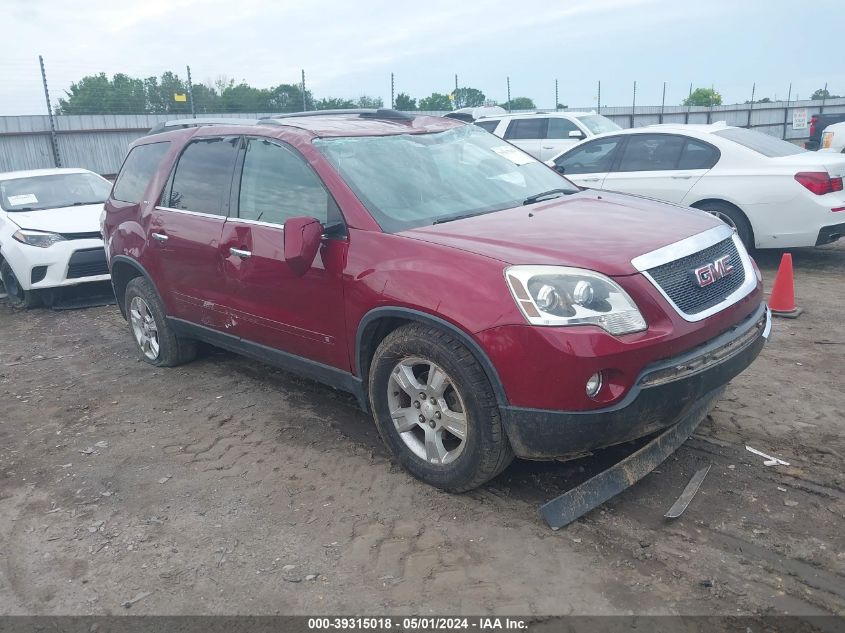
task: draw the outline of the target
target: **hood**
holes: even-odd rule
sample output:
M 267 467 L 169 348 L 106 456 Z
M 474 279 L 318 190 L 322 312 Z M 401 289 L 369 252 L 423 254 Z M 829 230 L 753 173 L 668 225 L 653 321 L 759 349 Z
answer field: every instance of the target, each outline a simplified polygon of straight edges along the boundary
M 100 232 L 100 226 L 99 220 L 104 207 L 102 203 L 97 204 L 20 212 L 7 212 L 7 218 L 24 229 L 66 234 L 73 233 Z
M 579 193 L 536 204 L 404 231 L 399 235 L 455 248 L 493 258 L 509 264 L 564 265 L 594 270 L 609 275 L 629 275 L 637 272 L 630 262 L 634 258 L 719 225 L 720 221 L 703 212 L 636 196 L 587 190 Z
M 809 151 L 787 156 L 772 158 L 771 160 L 783 167 L 791 167 L 796 169 L 796 171 L 828 171 L 831 177 L 841 177 L 845 176 L 845 155 L 841 154 L 821 152 L 817 151 L 811 152 Z

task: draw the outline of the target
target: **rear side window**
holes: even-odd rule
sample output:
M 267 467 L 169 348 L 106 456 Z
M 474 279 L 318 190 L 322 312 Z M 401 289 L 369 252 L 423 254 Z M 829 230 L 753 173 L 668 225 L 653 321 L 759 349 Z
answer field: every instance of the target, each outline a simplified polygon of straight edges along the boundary
M 618 167 L 615 171 L 623 172 L 640 171 L 659 171 L 676 169 L 685 141 L 682 137 L 670 135 L 634 134 L 629 137 Z
M 548 129 L 546 138 L 551 139 L 570 139 L 569 133 L 573 131 L 580 132 L 580 129 L 570 120 L 562 118 L 550 118 L 548 124 Z
M 161 205 L 170 208 L 226 216 L 232 176 L 239 137 L 201 139 L 191 142 L 183 152 L 162 197 Z
M 808 151 L 787 141 L 757 131 L 740 128 L 729 127 L 712 133 L 713 134 L 737 143 L 766 157 L 780 157 L 803 153 Z
M 476 126 L 480 127 L 488 132 L 493 133 L 499 125 L 499 120 L 494 120 L 492 121 L 476 121 L 475 124 Z
M 112 196 L 115 200 L 136 204 L 142 201 L 147 186 L 158 167 L 163 157 L 170 147 L 170 141 L 135 146 L 130 152 L 126 159 L 114 185 Z
M 267 222 L 282 225 L 289 217 L 306 216 L 313 217 L 326 224 L 329 214 L 329 205 L 334 203 L 319 178 L 305 161 L 292 150 L 262 139 L 250 139 L 247 145 L 240 184 L 239 201 L 239 218 Z
M 555 159 L 555 166 L 566 175 L 609 172 L 621 142 L 619 137 L 600 139 L 586 143 L 571 151 Z
M 678 169 L 710 169 L 715 165 L 720 156 L 719 152 L 713 147 L 707 144 L 691 139 L 687 139 L 686 146 L 681 154 Z
M 541 139 L 545 137 L 546 118 L 532 118 L 528 119 L 517 119 L 510 122 L 506 133 L 505 138 L 510 140 L 529 139 Z

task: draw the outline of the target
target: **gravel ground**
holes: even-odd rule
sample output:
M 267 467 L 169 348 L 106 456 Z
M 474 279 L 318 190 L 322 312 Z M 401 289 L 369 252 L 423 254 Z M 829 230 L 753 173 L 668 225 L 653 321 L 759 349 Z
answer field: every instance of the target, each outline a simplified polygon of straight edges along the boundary
M 415 481 L 392 463 L 371 422 L 347 395 L 231 354 L 208 348 L 196 362 L 174 369 L 157 369 L 137 360 L 126 326 L 114 306 L 59 312 L 39 310 L 19 314 L 0 301 L 0 614 L 305 614 L 314 613 L 521 614 L 525 615 L 663 613 L 702 614 L 845 614 L 845 498 L 842 372 L 845 350 L 841 316 L 845 245 L 794 251 L 798 301 L 807 311 L 797 320 L 776 320 L 771 341 L 755 364 L 733 384 L 694 437 L 646 479 L 563 530 L 551 532 L 538 516 L 537 505 L 576 484 L 621 454 L 618 449 L 566 464 L 517 462 L 484 488 L 461 496 L 446 494 Z M 687 512 L 673 523 L 661 518 L 694 471 L 709 463 L 713 467 Z M 768 283 L 773 279 L 780 252 L 757 254 Z M 744 444 L 786 460 L 791 466 L 765 466 Z

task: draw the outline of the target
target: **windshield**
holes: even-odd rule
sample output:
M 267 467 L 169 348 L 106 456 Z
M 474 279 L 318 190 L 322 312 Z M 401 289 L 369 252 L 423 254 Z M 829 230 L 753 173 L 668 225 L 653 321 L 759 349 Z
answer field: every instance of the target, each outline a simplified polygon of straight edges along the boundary
M 589 129 L 592 134 L 598 134 L 620 130 L 623 129 L 611 120 L 601 115 L 587 115 L 587 116 L 576 117 L 583 125 Z
M 769 157 L 782 157 L 806 152 L 806 150 L 798 146 L 770 135 L 742 128 L 726 128 L 713 133 L 716 135 L 735 142 L 763 155 Z
M 0 206 L 8 212 L 29 211 L 103 203 L 107 198 L 112 185 L 106 180 L 92 173 L 64 173 L 60 174 L 41 175 L 0 181 Z
M 314 143 L 341 175 L 385 231 L 394 232 L 444 221 L 457 216 L 478 215 L 518 206 L 532 196 L 552 190 L 562 190 L 551 195 L 561 195 L 578 191 L 577 187 L 526 153 L 473 125 L 466 125 L 443 132 L 427 134 L 317 139 Z

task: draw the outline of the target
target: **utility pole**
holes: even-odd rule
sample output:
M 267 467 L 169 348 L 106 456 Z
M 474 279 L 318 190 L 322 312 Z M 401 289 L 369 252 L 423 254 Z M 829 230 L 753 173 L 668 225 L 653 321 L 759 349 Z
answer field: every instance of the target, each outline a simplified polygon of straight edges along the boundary
M 394 109 L 395 101 L 394 89 L 395 89 L 394 77 L 394 73 L 392 71 L 391 74 L 391 109 Z
M 303 111 L 307 111 L 306 91 L 305 84 L 305 73 L 303 68 L 301 71 L 301 87 L 302 93 Z
M 559 108 L 559 100 L 558 85 L 558 81 L 559 80 L 555 79 L 555 111 L 557 112 Z
M 508 112 L 511 112 L 511 96 L 510 79 L 508 75 L 507 80 L 507 96 Z
M 39 61 L 44 91 L 48 113 L 51 135 L 51 143 L 53 154 L 53 158 L 55 167 L 62 167 L 61 162 L 58 145 L 55 123 L 51 106 L 43 57 L 39 54 Z
M 194 101 L 192 89 L 192 83 L 190 66 L 187 64 L 187 81 L 188 95 L 190 103 L 191 114 L 192 118 L 196 118 L 195 106 Z

